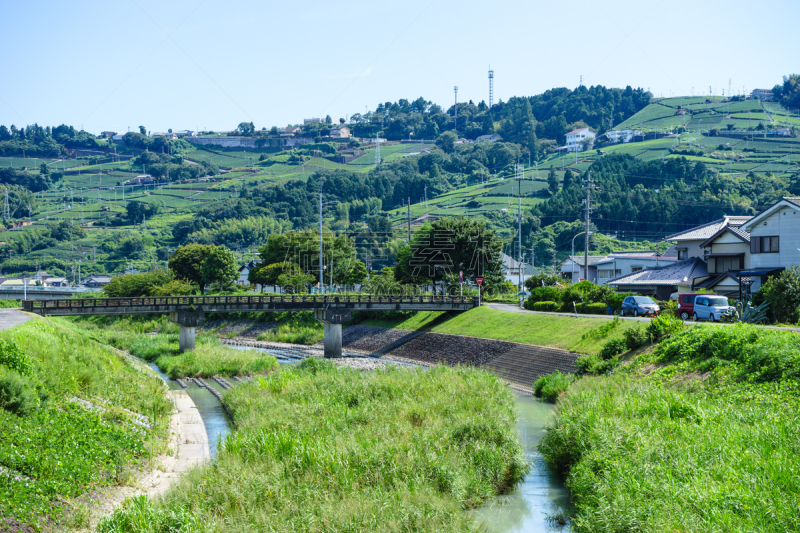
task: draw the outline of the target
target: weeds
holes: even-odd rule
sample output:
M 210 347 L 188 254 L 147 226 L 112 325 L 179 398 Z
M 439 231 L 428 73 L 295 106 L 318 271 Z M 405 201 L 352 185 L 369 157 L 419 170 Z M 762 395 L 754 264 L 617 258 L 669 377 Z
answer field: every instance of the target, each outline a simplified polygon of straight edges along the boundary
M 539 377 L 533 385 L 533 394 L 550 403 L 555 403 L 561 393 L 565 392 L 570 385 L 577 378 L 572 374 L 562 374 L 559 370 L 555 370 L 552 374 Z

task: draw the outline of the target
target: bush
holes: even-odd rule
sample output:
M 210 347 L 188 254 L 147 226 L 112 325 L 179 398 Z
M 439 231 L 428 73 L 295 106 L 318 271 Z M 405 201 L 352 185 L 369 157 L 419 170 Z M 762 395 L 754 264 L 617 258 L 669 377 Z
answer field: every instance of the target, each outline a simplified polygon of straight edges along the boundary
M 633 293 L 610 293 L 606 298 L 604 302 L 616 312 L 620 310 L 622 305 L 622 301 L 629 296 L 633 296 Z
M 563 374 L 558 370 L 556 370 L 551 374 L 539 377 L 533 385 L 533 392 L 535 396 L 540 397 L 547 402 L 554 403 L 562 392 L 566 391 L 570 384 L 575 381 L 576 377 L 571 373 Z
M 114 298 L 121 297 L 136 297 L 149 296 L 154 287 L 164 286 L 172 282 L 175 278 L 174 273 L 170 270 L 151 270 L 153 271 L 133 274 L 127 274 L 113 278 L 103 289 L 103 292 L 110 297 Z
M 800 267 L 793 265 L 781 273 L 778 277 L 770 278 L 759 291 L 765 300 L 769 302 L 768 315 L 775 321 L 781 323 L 795 323 L 799 320 L 800 308 Z
M 625 339 L 613 339 L 604 344 L 599 353 L 599 357 L 604 360 L 609 360 L 615 356 L 620 354 L 626 351 L 627 345 Z
M 606 360 L 595 354 L 581 356 L 576 360 L 575 365 L 579 374 L 597 375 L 606 374 L 615 368 L 619 363 L 620 359 L 619 355 L 614 356 L 607 360 Z
M 529 277 L 525 282 L 525 287 L 532 291 L 533 289 L 545 286 L 556 286 L 563 285 L 567 282 L 557 275 L 541 273 Z
M 687 327 L 685 323 L 679 319 L 673 316 L 664 315 L 660 315 L 651 320 L 647 327 L 647 333 L 654 342 L 658 342 L 669 337 Z
M 641 327 L 628 329 L 624 332 L 626 347 L 630 350 L 636 349 L 644 345 L 648 339 L 647 331 Z
M 39 399 L 31 382 L 18 372 L 11 370 L 4 370 L 0 369 L 0 408 L 19 416 L 26 416 L 38 407 L 39 403 Z
M 0 364 L 24 376 L 29 376 L 33 375 L 33 365 L 30 358 L 24 353 L 14 341 L 0 339 Z
M 589 304 L 584 304 L 581 310 L 582 313 L 589 314 L 603 315 L 607 313 L 608 306 L 604 303 L 587 303 Z
M 558 311 L 559 306 L 556 302 L 550 301 L 543 301 L 541 302 L 537 302 L 533 303 L 533 310 L 538 311 Z
M 547 286 L 545 287 L 539 287 L 532 289 L 530 299 L 534 302 L 550 301 L 555 302 L 560 300 L 562 291 L 559 288 L 551 286 Z

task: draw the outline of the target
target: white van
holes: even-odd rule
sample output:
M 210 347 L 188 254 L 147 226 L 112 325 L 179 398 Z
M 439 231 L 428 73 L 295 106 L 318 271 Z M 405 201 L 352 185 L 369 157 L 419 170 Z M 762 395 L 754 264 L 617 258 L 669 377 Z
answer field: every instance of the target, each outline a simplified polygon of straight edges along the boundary
M 720 320 L 723 316 L 731 313 L 734 309 L 729 305 L 727 297 L 715 295 L 696 295 L 694 303 L 694 312 L 693 316 L 694 320 L 708 320 L 712 322 Z

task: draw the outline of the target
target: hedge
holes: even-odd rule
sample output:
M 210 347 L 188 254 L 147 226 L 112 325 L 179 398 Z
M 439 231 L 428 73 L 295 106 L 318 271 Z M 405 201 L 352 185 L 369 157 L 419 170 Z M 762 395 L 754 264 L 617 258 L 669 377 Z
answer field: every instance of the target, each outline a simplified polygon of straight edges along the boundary
M 599 302 L 601 303 L 594 303 L 584 304 L 581 309 L 581 312 L 587 314 L 597 314 L 602 315 L 607 314 L 608 307 L 605 303 Z
M 556 302 L 548 301 L 543 301 L 541 302 L 535 302 L 533 305 L 533 310 L 538 311 L 557 311 L 559 306 Z

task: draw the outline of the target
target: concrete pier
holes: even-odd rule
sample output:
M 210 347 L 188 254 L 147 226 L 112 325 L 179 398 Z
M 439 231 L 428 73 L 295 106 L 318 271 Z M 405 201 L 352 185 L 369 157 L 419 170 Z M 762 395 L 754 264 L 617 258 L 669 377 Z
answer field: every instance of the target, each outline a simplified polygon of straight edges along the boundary
M 342 324 L 351 320 L 351 313 L 349 309 L 327 309 L 323 310 L 314 310 L 315 319 L 324 324 L 324 337 L 323 341 L 324 349 L 324 356 L 327 358 L 335 358 L 342 357 Z
M 179 338 L 179 348 L 180 352 L 195 349 L 195 344 L 196 328 L 204 323 L 204 311 L 202 308 L 195 310 L 183 310 L 175 311 L 170 313 L 170 321 L 180 325 Z

